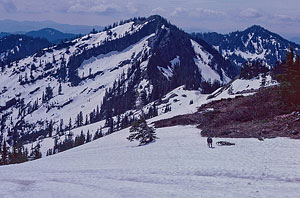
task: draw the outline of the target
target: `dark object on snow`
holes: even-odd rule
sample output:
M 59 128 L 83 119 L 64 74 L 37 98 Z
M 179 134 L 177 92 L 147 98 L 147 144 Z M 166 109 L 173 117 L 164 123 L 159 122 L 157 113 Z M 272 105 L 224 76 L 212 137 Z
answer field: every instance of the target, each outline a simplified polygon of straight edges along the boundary
M 207 143 L 209 148 L 212 148 L 212 143 L 213 141 L 211 137 L 208 137 L 207 139 Z
M 235 143 L 233 143 L 225 141 L 219 141 L 215 143 L 220 146 L 228 146 L 235 145 Z
M 264 141 L 263 137 L 258 137 L 259 142 L 260 141 Z

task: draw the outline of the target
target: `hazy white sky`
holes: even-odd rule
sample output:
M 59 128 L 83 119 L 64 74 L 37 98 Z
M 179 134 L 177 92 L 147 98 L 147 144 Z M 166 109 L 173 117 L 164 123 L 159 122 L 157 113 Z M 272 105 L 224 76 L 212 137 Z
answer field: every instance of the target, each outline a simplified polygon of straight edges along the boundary
M 0 0 L 0 20 L 5 19 L 42 21 L 40 20 L 50 20 L 62 23 L 92 25 L 107 25 L 119 20 L 137 16 L 148 16 L 154 14 L 159 14 L 165 17 L 173 23 L 186 30 L 227 32 L 231 31 L 244 29 L 249 26 L 255 24 L 261 25 L 275 32 L 290 36 L 296 35 L 300 36 L 300 0 L 184 0 L 148 0 L 146 1 L 140 0 L 48 0 Z

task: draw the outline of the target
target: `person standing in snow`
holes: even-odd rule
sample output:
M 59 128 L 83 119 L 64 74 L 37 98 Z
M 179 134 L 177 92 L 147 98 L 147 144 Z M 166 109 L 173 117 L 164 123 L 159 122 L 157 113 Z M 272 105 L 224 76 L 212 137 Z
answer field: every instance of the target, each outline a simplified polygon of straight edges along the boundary
M 210 149 L 211 147 L 212 149 L 212 143 L 213 141 L 211 137 L 208 137 L 207 139 L 207 143 Z

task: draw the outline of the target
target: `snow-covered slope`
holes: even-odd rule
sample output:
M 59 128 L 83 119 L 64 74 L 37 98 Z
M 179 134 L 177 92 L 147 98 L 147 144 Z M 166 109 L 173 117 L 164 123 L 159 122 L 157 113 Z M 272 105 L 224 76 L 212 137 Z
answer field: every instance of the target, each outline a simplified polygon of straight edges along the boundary
M 232 98 L 241 95 L 247 95 L 256 93 L 259 88 L 278 85 L 278 82 L 272 78 L 270 74 L 266 74 L 268 75 L 260 75 L 251 79 L 244 79 L 236 78 L 226 85 L 220 88 L 213 93 L 207 98 L 217 100 L 224 98 L 224 99 L 228 98 Z
M 202 138 L 199 134 L 199 129 L 188 126 L 157 129 L 157 134 L 160 139 L 149 145 L 138 147 L 136 143 L 130 143 L 126 139 L 129 133 L 127 129 L 121 131 L 95 141 L 59 154 L 38 160 L 18 165 L 0 166 L 0 196 L 14 198 L 36 198 L 41 197 L 50 198 L 54 197 L 61 198 L 69 197 L 78 198 L 100 197 L 111 198 L 138 198 L 143 197 L 147 198 L 166 197 L 178 198 L 187 197 L 225 197 L 230 198 L 241 197 L 280 198 L 284 197 L 291 198 L 299 197 L 300 191 L 299 185 L 300 177 L 296 170 L 300 169 L 300 158 L 295 157 L 295 153 L 300 149 L 300 141 L 283 138 L 268 139 L 263 142 L 253 139 L 230 139 L 229 141 L 236 143 L 236 146 L 226 147 L 215 146 L 215 142 L 220 139 L 214 139 L 214 149 L 209 149 L 206 144 L 206 138 Z
M 151 108 L 155 105 L 157 109 L 158 116 L 150 119 L 149 122 L 152 122 L 165 119 L 171 118 L 175 116 L 195 113 L 201 105 L 206 104 L 213 101 L 230 98 L 234 98 L 238 96 L 245 96 L 255 94 L 260 88 L 265 87 L 274 86 L 278 85 L 278 82 L 272 79 L 270 75 L 260 75 L 260 76 L 247 80 L 238 78 L 225 85 L 224 87 L 220 88 L 211 94 L 203 94 L 198 90 L 186 90 L 184 86 L 179 87 L 171 91 L 165 95 L 159 100 L 150 103 L 146 105 L 142 108 L 143 112 L 147 114 Z M 45 157 L 48 150 L 54 148 L 55 141 L 62 142 L 69 136 L 64 135 L 62 136 L 57 136 L 44 138 L 28 144 L 24 146 L 29 150 L 33 147 L 33 148 L 39 144 L 41 149 L 42 157 Z M 71 130 L 73 137 L 81 134 L 81 132 L 86 135 L 89 132 L 90 135 L 94 136 L 96 132 L 102 129 L 103 135 L 108 135 L 108 128 L 105 128 L 105 120 L 99 122 L 85 126 L 79 127 Z M 141 110 L 132 110 L 134 111 L 129 111 L 120 116 L 123 117 L 125 114 L 129 115 L 130 113 L 132 117 L 138 118 L 141 113 Z M 117 117 L 112 118 L 117 122 Z
M 144 113 L 148 113 L 150 108 L 155 104 L 158 112 L 158 116 L 150 119 L 149 122 L 153 122 L 159 120 L 174 117 L 172 116 L 187 114 L 196 112 L 199 106 L 208 102 L 215 99 L 207 100 L 208 94 L 201 94 L 201 91 L 186 90 L 183 85 L 173 90 L 161 98 L 161 100 L 149 103 L 142 108 Z M 94 138 L 95 133 L 101 129 L 103 135 L 109 135 L 107 126 L 105 128 L 105 120 L 102 121 L 72 129 L 71 132 L 67 131 L 65 135 L 54 135 L 51 137 L 40 138 L 36 141 L 26 144 L 25 147 L 30 151 L 38 145 L 40 146 L 40 150 L 42 154 L 42 157 L 46 157 L 47 152 L 51 149 L 53 150 L 56 141 L 59 143 L 64 141 L 67 138 L 69 138 L 68 134 L 71 133 L 74 138 L 82 133 L 86 136 L 88 132 Z M 140 117 L 141 111 L 139 110 L 131 110 L 120 116 L 122 117 L 126 114 L 136 118 Z M 114 121 L 117 122 L 117 117 L 113 117 Z
M 1 137 L 7 137 L 11 145 L 13 140 L 20 139 L 26 143 L 53 135 L 66 130 L 68 126 L 75 127 L 81 126 L 82 122 L 89 124 L 107 118 L 109 113 L 113 116 L 124 113 L 129 110 L 136 108 L 136 101 L 143 93 L 146 104 L 159 99 L 174 88 L 184 85 L 189 89 L 204 90 L 203 82 L 210 88 L 212 82 L 216 81 L 219 85 L 228 82 L 236 73 L 227 62 L 218 54 L 212 53 L 212 49 L 206 42 L 198 43 L 190 39 L 189 35 L 175 27 L 160 16 L 152 16 L 148 18 L 142 18 L 125 21 L 111 28 L 101 32 L 87 35 L 69 42 L 41 50 L 34 55 L 5 66 L 4 72 L 0 72 L 0 109 Z
M 165 95 L 159 100 L 150 103 L 144 106 L 142 109 L 145 114 L 149 113 L 149 109 L 155 105 L 157 109 L 158 116 L 151 119 L 151 122 L 163 119 L 165 119 L 180 115 L 195 113 L 200 106 L 207 103 L 212 101 L 217 100 L 224 98 L 233 98 L 240 95 L 248 95 L 250 91 L 252 95 L 256 90 L 261 87 L 262 78 L 258 78 L 256 79 L 246 80 L 242 80 L 238 79 L 228 84 L 227 83 L 227 88 L 219 89 L 211 95 L 207 94 L 203 94 L 198 90 L 189 90 L 185 89 L 185 86 L 181 86 L 171 91 Z M 56 136 L 54 132 L 52 137 L 48 137 L 38 138 L 38 140 L 29 143 L 24 146 L 30 151 L 33 148 L 39 144 L 42 157 L 45 157 L 49 149 L 53 150 L 56 140 L 58 143 L 63 141 L 68 138 L 69 131 L 65 131 L 65 135 L 57 135 Z M 103 135 L 108 135 L 108 129 L 105 125 L 106 120 L 103 120 L 98 122 L 70 130 L 74 138 L 82 133 L 86 135 L 89 132 L 90 135 L 94 136 L 96 132 L 102 129 Z M 123 117 L 126 115 L 131 115 L 130 117 L 138 118 L 142 112 L 139 110 L 131 110 L 119 116 Z M 268 76 L 268 78 L 266 86 L 272 85 L 271 80 Z M 115 123 L 117 120 L 117 116 L 113 117 Z M 227 91 L 231 89 L 231 92 Z
M 198 67 L 204 81 L 208 81 L 215 82 L 213 81 L 229 83 L 230 79 L 226 74 L 222 68 L 221 71 L 223 72 L 218 73 L 216 66 L 217 65 L 212 65 L 211 61 L 213 58 L 213 56 L 208 52 L 204 50 L 202 46 L 193 40 L 191 40 L 192 44 L 196 54 L 195 62 Z

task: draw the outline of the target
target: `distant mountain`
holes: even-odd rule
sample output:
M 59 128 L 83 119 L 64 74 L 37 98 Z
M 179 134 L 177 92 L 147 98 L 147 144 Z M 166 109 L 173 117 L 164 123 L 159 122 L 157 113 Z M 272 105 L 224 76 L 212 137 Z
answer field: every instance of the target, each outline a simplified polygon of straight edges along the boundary
M 290 40 L 300 45 L 300 37 L 293 37 L 291 38 L 290 39 Z
M 10 35 L 10 33 L 4 32 L 0 32 L 0 39 L 6 36 Z
M 1 20 L 0 23 L 0 32 L 5 32 L 14 33 L 19 32 L 17 33 L 22 33 L 26 32 L 39 30 L 45 28 L 52 28 L 62 32 L 76 34 L 87 34 L 94 29 L 98 30 L 98 31 L 103 29 L 103 27 L 101 26 L 96 26 L 78 25 L 62 24 L 51 21 L 23 21 L 5 20 Z
M 286 54 L 290 47 L 293 47 L 298 54 L 300 53 L 300 45 L 285 39 L 279 35 L 271 32 L 258 25 L 255 25 L 243 31 L 238 31 L 227 34 L 219 34 L 214 32 L 210 33 L 193 33 L 192 36 L 196 38 L 200 38 L 204 40 L 211 45 L 221 53 L 225 58 L 230 60 L 234 65 L 241 66 L 245 61 L 261 60 L 265 62 L 268 66 L 273 67 L 277 62 L 281 61 L 285 58 Z
M 40 49 L 48 47 L 52 45 L 49 41 L 45 39 L 35 38 L 29 36 L 23 35 L 9 35 L 0 39 L 0 62 L 8 63 L 14 61 L 22 59 L 35 53 Z
M 36 31 L 32 31 L 25 34 L 27 35 L 36 38 L 44 38 L 53 43 L 57 43 L 56 44 L 60 43 L 60 42 L 65 40 L 69 40 L 73 39 L 77 37 L 77 35 L 68 33 L 64 33 L 59 31 L 52 28 L 46 28 Z

